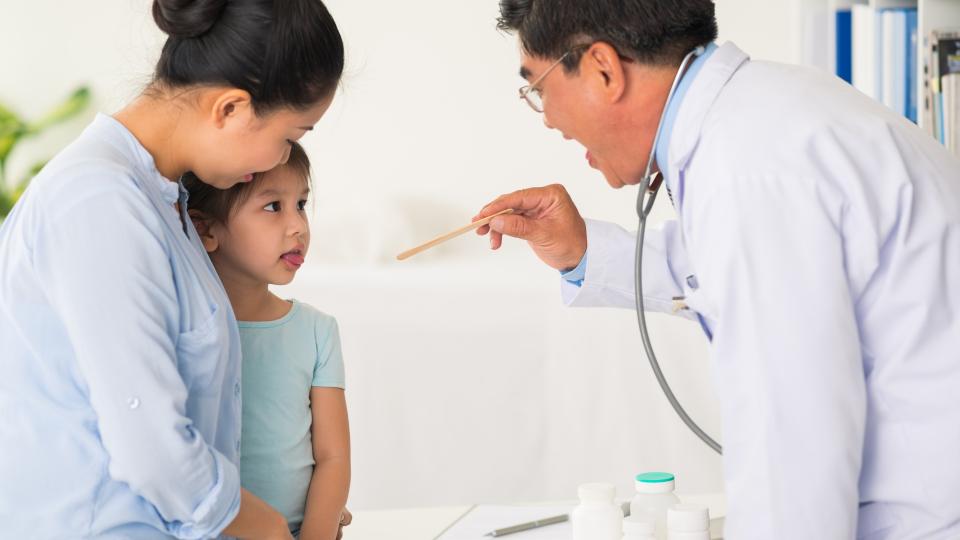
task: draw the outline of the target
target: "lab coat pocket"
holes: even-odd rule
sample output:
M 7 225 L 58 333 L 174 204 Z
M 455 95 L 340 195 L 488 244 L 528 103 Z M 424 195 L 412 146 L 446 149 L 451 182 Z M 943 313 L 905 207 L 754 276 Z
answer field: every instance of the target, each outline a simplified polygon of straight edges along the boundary
M 222 311 L 217 304 L 210 305 L 211 312 L 209 316 L 194 328 L 180 334 L 176 346 L 178 370 L 190 394 L 206 393 L 216 389 L 213 384 L 219 367 L 221 355 L 219 351 L 226 336 L 222 336 L 220 320 L 222 316 Z

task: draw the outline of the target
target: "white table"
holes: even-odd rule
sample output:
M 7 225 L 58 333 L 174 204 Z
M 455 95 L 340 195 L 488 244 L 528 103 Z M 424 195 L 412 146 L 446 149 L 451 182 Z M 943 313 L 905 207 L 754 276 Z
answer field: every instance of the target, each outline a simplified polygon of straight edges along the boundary
M 344 540 L 434 540 L 443 532 L 470 510 L 472 506 L 451 506 L 445 507 L 355 511 L 353 524 L 345 529 Z M 707 504 L 712 518 L 726 516 L 726 503 L 723 494 L 677 494 L 683 503 Z M 522 540 L 522 535 L 518 535 L 516 540 Z

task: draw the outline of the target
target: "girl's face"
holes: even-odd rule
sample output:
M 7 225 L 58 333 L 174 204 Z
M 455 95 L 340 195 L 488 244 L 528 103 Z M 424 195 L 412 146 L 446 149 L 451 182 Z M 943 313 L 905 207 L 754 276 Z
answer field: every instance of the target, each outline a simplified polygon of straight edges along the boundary
M 269 171 L 286 162 L 289 155 L 291 141 L 297 141 L 316 124 L 329 108 L 333 98 L 333 94 L 305 110 L 280 109 L 262 116 L 256 115 L 249 100 L 239 99 L 231 103 L 226 97 L 211 106 L 208 121 L 202 122 L 196 129 L 203 131 L 191 137 L 193 159 L 190 170 L 207 183 L 221 189 L 226 189 L 240 182 L 251 181 L 255 173 Z
M 248 198 L 232 211 L 226 224 L 211 224 L 209 233 L 215 240 L 214 250 L 209 249 L 211 258 L 222 277 L 234 277 L 261 283 L 281 285 L 289 283 L 303 263 L 309 247 L 310 236 L 308 219 L 305 210 L 309 189 L 306 180 L 288 167 L 281 166 L 266 173 L 253 188 Z

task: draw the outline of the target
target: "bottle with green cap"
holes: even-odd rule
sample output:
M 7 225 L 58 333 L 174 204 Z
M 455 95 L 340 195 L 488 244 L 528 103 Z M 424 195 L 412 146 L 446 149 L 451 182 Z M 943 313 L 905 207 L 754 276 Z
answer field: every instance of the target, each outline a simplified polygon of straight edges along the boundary
M 653 517 L 655 521 L 655 539 L 660 540 L 667 540 L 667 510 L 680 502 L 674 492 L 675 486 L 675 478 L 673 474 L 662 472 L 648 472 L 639 474 L 635 478 L 635 487 L 636 493 L 632 499 L 630 505 L 631 515 L 648 515 Z

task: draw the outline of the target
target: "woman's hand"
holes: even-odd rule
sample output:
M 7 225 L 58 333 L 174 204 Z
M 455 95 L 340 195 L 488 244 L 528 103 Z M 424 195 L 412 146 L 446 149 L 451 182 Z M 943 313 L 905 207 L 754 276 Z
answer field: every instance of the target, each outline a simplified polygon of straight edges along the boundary
M 491 248 L 496 250 L 501 246 L 503 234 L 526 240 L 537 256 L 546 264 L 558 270 L 564 271 L 572 269 L 578 265 L 583 257 L 587 246 L 586 225 L 563 185 L 556 184 L 543 187 L 525 189 L 501 196 L 484 207 L 472 221 L 478 220 L 509 208 L 513 209 L 514 213 L 495 217 L 489 225 L 478 228 L 476 233 L 483 235 L 489 232 Z

